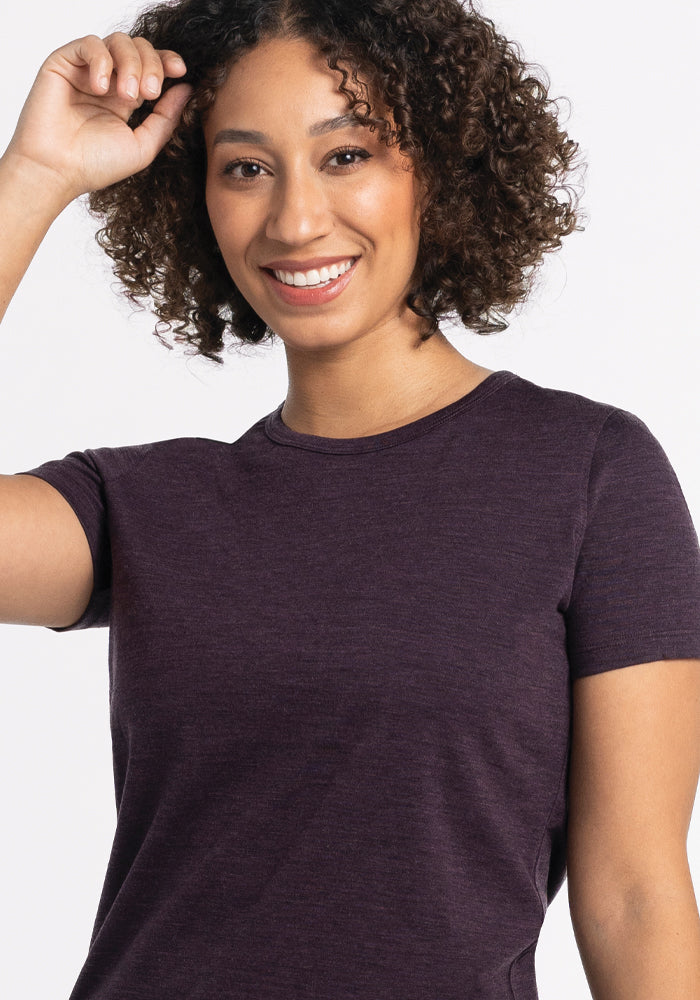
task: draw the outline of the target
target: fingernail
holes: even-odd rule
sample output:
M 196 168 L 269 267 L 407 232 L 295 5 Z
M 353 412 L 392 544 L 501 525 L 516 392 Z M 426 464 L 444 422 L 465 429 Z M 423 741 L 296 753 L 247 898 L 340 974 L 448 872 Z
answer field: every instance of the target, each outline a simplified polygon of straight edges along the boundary
M 110 82 L 108 76 L 104 75 L 99 78 L 98 82 L 100 87 L 105 90 L 108 89 Z
M 131 99 L 136 99 L 138 97 L 139 89 L 139 85 L 137 79 L 132 77 L 127 80 L 126 92 Z
M 155 96 L 159 92 L 160 86 L 160 82 L 156 76 L 148 76 L 145 82 L 145 86 L 147 91 Z

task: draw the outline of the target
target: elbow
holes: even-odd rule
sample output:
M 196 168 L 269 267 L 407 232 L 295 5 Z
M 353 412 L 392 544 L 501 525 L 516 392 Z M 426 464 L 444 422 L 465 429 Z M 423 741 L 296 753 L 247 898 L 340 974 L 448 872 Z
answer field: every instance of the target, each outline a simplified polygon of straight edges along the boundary
M 569 892 L 569 909 L 574 932 L 582 957 L 590 956 L 611 955 L 628 946 L 631 941 L 653 940 L 658 934 L 675 936 L 679 928 L 695 940 L 700 942 L 700 919 L 691 876 L 689 871 L 671 874 L 666 872 L 662 875 L 609 883 L 593 892 L 583 893 L 573 891 Z
M 595 1000 L 610 1000 L 624 997 L 660 1000 L 700 1000 L 700 921 L 691 878 L 676 881 L 639 882 L 599 893 L 597 899 L 584 902 L 574 894 L 569 903 L 572 923 L 583 966 Z

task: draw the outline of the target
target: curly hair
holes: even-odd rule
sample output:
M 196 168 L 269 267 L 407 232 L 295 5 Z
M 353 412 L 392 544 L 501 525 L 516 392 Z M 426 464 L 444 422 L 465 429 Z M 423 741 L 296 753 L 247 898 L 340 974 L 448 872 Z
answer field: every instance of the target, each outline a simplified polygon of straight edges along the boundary
M 388 144 L 396 144 L 411 160 L 428 193 L 421 215 L 418 258 L 407 306 L 427 322 L 423 340 L 434 335 L 442 318 L 457 319 L 479 334 L 506 330 L 502 316 L 527 297 L 544 254 L 560 247 L 562 238 L 580 227 L 577 188 L 565 182 L 578 163 L 578 147 L 560 127 L 557 102 L 548 97 L 549 78 L 539 79 L 517 45 L 498 33 L 493 22 L 459 0 L 296 0 L 173 0 L 152 5 L 140 14 L 129 34 L 146 38 L 158 49 L 173 49 L 184 57 L 194 92 L 170 141 L 146 170 L 89 196 L 89 212 L 104 223 L 96 238 L 111 259 L 126 296 L 136 306 L 148 299 L 158 319 L 155 335 L 169 347 L 165 334 L 219 363 L 227 337 L 255 344 L 276 336 L 237 289 L 218 250 L 204 200 L 207 162 L 203 133 L 207 112 L 234 62 L 264 39 L 282 36 L 308 39 L 342 78 L 338 88 L 353 111 Z M 145 102 L 130 119 L 134 128 L 151 112 L 154 102 Z

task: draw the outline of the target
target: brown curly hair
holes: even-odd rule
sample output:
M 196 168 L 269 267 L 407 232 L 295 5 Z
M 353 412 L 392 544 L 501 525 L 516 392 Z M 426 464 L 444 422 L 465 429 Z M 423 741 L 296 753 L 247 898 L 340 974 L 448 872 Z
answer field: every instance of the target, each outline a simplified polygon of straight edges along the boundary
M 150 7 L 140 14 L 129 34 L 146 38 L 158 49 L 173 49 L 184 57 L 194 92 L 170 141 L 147 170 L 89 196 L 89 211 L 103 223 L 96 239 L 114 262 L 114 270 L 134 306 L 148 299 L 159 320 L 154 333 L 169 347 L 165 334 L 219 363 L 227 336 L 255 344 L 275 336 L 234 285 L 218 250 L 205 204 L 206 156 L 202 125 L 232 64 L 260 41 L 277 35 L 310 40 L 342 78 L 339 88 L 355 112 L 388 143 L 396 143 L 410 158 L 428 193 L 420 221 L 420 244 L 409 308 L 427 321 L 424 340 L 436 333 L 441 318 L 455 318 L 482 335 L 502 331 L 509 325 L 499 316 L 526 298 L 544 253 L 560 248 L 562 237 L 579 229 L 577 188 L 564 182 L 578 164 L 578 147 L 559 126 L 557 102 L 548 98 L 549 79 L 539 80 L 517 46 L 498 33 L 492 21 L 457 0 L 297 0 L 175 0 Z M 151 112 L 154 103 L 146 101 L 130 120 L 135 127 Z M 372 117 L 380 106 L 388 117 Z

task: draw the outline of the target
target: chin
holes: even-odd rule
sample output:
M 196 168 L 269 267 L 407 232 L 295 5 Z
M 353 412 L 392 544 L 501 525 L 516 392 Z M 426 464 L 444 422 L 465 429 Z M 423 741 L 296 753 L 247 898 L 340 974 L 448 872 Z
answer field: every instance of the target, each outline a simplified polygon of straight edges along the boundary
M 316 351 L 340 349 L 356 341 L 359 337 L 354 337 L 349 333 L 340 333 L 334 334 L 326 329 L 316 331 L 308 329 L 302 332 L 293 332 L 289 331 L 277 333 L 277 337 L 290 349 L 302 351 Z
M 277 317 L 266 318 L 263 314 L 262 318 L 275 333 L 276 337 L 284 343 L 287 347 L 300 350 L 317 350 L 339 348 L 362 339 L 363 335 L 362 329 L 356 325 L 332 323 L 330 317 L 315 316 L 299 317 L 290 322 L 278 321 Z

